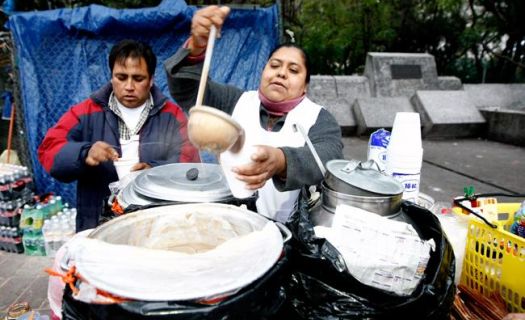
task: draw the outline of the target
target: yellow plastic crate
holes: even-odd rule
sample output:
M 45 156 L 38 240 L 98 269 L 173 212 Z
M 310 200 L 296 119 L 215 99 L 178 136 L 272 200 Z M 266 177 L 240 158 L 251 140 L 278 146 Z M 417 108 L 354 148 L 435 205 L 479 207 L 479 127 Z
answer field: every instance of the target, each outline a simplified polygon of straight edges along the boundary
M 479 219 L 473 218 L 469 220 L 465 251 L 460 283 L 488 297 L 493 292 L 498 292 L 505 301 L 510 312 L 525 312 L 525 239 L 513 234 L 508 231 L 513 222 L 514 215 L 520 205 L 519 203 L 498 203 L 498 221 L 492 221 L 498 225 L 497 229 L 492 228 Z

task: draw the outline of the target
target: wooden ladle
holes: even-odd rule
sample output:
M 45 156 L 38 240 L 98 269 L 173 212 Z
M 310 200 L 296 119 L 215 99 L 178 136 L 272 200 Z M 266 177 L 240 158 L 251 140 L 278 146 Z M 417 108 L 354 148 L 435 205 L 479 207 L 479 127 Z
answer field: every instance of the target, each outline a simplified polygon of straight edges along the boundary
M 208 40 L 202 72 L 197 95 L 196 104 L 189 110 L 188 131 L 188 136 L 191 143 L 199 149 L 208 151 L 217 154 L 229 150 L 235 153 L 241 150 L 244 143 L 244 130 L 231 116 L 224 112 L 214 108 L 202 105 L 213 49 L 217 31 L 216 27 L 212 24 Z

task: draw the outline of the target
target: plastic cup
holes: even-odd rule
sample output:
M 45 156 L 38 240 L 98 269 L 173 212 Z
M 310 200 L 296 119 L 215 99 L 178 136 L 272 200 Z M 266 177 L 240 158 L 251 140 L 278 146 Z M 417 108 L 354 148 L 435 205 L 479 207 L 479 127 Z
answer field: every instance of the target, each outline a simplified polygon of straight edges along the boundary
M 422 166 L 423 152 L 423 148 L 415 149 L 415 148 L 410 150 L 410 153 L 401 153 L 391 149 L 387 150 L 386 157 L 386 172 L 390 174 L 394 172 L 400 172 L 410 174 L 419 174 Z
M 416 203 L 418 197 L 420 184 L 420 177 L 422 162 L 423 149 L 412 150 L 412 154 L 404 154 L 396 152 L 392 152 L 392 150 L 387 150 L 387 158 L 386 173 L 392 176 L 402 184 L 404 189 L 402 198 Z
M 256 151 L 256 147 L 252 146 L 245 146 L 238 152 L 234 153 L 228 150 L 220 154 L 220 164 L 222 168 L 228 184 L 233 196 L 240 199 L 247 198 L 251 196 L 255 193 L 255 190 L 246 189 L 246 183 L 240 180 L 235 177 L 236 174 L 232 171 L 232 168 L 238 166 L 250 163 L 251 161 L 250 157 Z
M 119 158 L 118 160 L 114 161 L 114 165 L 116 169 L 119 180 L 120 180 L 126 176 L 131 172 L 131 170 L 135 164 L 139 163 L 139 159 L 137 158 L 133 158 L 125 159 Z
M 408 149 L 411 148 L 417 150 L 422 148 L 421 129 L 420 118 L 419 113 L 413 112 L 398 112 L 395 117 L 393 125 L 389 143 L 389 147 Z
M 419 193 L 420 177 L 423 154 L 420 121 L 420 117 L 418 113 L 412 112 L 400 112 L 396 114 L 389 143 L 387 147 L 386 156 L 386 172 L 398 180 L 404 186 L 403 199 L 416 202 Z

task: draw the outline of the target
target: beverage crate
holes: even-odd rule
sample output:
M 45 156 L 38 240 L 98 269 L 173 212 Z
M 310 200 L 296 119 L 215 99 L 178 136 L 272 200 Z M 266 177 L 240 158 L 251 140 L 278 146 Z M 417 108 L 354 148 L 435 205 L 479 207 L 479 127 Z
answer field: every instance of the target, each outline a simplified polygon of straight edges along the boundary
M 508 232 L 514 220 L 514 214 L 520 208 L 520 203 L 497 203 L 498 213 L 497 221 L 492 221 L 498 228 L 493 228 L 477 218 L 470 218 L 469 223 L 466 244 L 460 283 L 488 297 L 493 292 L 498 292 L 505 301 L 510 312 L 525 312 L 525 239 Z

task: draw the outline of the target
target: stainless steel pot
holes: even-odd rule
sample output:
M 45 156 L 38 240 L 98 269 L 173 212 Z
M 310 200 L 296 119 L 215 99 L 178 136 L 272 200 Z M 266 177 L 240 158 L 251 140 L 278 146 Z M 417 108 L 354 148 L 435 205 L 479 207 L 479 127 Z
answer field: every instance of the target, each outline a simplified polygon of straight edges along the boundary
M 383 196 L 366 196 L 349 194 L 335 191 L 328 188 L 324 182 L 322 185 L 322 204 L 325 209 L 334 214 L 337 206 L 341 204 L 344 204 L 356 207 L 384 216 L 388 216 L 397 213 L 400 208 L 402 200 L 402 193 L 400 194 Z
M 338 205 L 343 204 L 355 207 L 372 212 L 391 219 L 398 220 L 403 220 L 401 207 L 402 199 L 402 194 L 391 196 L 359 196 L 342 193 L 331 190 L 324 182 L 322 185 L 321 199 L 310 209 L 310 216 L 313 224 L 330 227 L 331 226 L 335 211 Z
M 327 171 L 325 179 L 326 186 L 333 191 L 356 196 L 385 196 L 398 195 L 403 193 L 403 186 L 395 179 L 381 172 L 376 162 L 372 160 L 362 162 L 355 160 L 339 160 L 332 160 L 327 163 Z
M 332 160 L 327 163 L 327 171 L 325 179 L 321 186 L 321 199 L 320 203 L 313 207 L 311 211 L 312 222 L 316 225 L 330 226 L 337 206 L 341 204 L 357 207 L 389 218 L 393 218 L 399 215 L 404 187 L 397 180 L 380 171 L 376 163 L 372 161 L 368 161 L 363 163 L 355 160 Z

